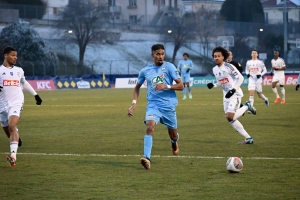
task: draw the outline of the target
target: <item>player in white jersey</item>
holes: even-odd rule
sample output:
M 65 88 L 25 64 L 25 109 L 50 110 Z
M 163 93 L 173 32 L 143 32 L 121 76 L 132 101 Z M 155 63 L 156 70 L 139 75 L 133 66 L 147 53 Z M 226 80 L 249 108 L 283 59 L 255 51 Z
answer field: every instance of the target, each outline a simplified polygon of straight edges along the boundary
M 35 96 L 36 104 L 39 105 L 42 103 L 42 100 L 29 83 L 25 80 L 24 73 L 23 69 L 19 67 L 14 66 L 17 60 L 17 51 L 12 47 L 5 47 L 3 51 L 4 61 L 3 65 L 0 66 L 0 121 L 4 131 L 10 139 L 10 149 L 11 155 L 6 157 L 6 159 L 10 164 L 13 168 L 16 164 L 16 156 L 18 147 L 19 139 L 19 135 L 17 129 L 17 125 L 19 121 L 20 115 L 24 101 L 24 95 L 22 90 L 21 85 L 28 91 Z
M 278 94 L 276 86 L 278 82 L 279 83 L 282 96 L 282 99 L 281 104 L 285 104 L 285 90 L 284 86 L 285 80 L 285 75 L 284 70 L 287 68 L 283 59 L 279 57 L 279 51 L 275 50 L 274 53 L 274 59 L 271 60 L 272 67 L 270 75 L 273 76 L 272 83 L 272 89 L 276 96 L 276 98 L 274 102 L 275 104 L 279 102 L 280 101 L 280 97 Z
M 247 60 L 245 72 L 247 77 L 248 77 L 248 82 L 249 100 L 250 102 L 252 107 L 254 107 L 254 92 L 256 91 L 258 95 L 258 97 L 263 99 L 267 107 L 268 105 L 269 107 L 269 102 L 267 97 L 262 94 L 262 77 L 267 71 L 267 70 L 263 62 L 264 61 L 259 60 L 258 57 L 258 53 L 256 50 L 252 50 L 251 57 L 252 55 L 252 59 L 248 61 Z
M 223 96 L 224 94 L 223 100 L 224 110 L 228 121 L 235 130 L 242 135 L 246 139 L 242 142 L 237 143 L 239 144 L 253 144 L 253 139 L 246 131 L 241 123 L 237 119 L 247 110 L 255 115 L 256 112 L 251 105 L 249 101 L 245 103 L 241 108 L 240 105 L 240 100 L 243 96 L 243 93 L 240 87 L 244 80 L 244 79 L 240 72 L 232 65 L 223 61 L 228 59 L 228 51 L 224 48 L 219 46 L 214 48 L 212 54 L 214 60 L 217 65 L 213 68 L 213 72 L 217 81 L 217 84 L 209 83 L 206 86 L 210 89 L 214 87 L 221 87 L 223 90 Z

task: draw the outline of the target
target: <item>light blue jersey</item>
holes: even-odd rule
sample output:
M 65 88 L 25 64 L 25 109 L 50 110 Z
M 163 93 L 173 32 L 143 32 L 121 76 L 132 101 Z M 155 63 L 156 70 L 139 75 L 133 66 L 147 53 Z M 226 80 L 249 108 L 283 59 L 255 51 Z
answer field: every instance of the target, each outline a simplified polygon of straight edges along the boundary
M 299 72 L 298 81 L 297 79 L 297 84 L 300 84 L 300 74 Z
M 188 60 L 181 60 L 178 65 L 178 69 L 180 72 L 182 77 L 183 76 L 191 73 L 190 72 L 189 70 L 192 70 L 193 66 L 193 62 L 191 60 L 187 59 Z
M 163 65 L 159 66 L 155 66 L 151 64 L 142 69 L 139 74 L 138 79 L 138 83 L 143 85 L 144 81 L 147 81 L 147 86 L 148 90 L 147 93 L 148 105 L 152 104 L 156 106 L 156 107 L 165 108 L 173 108 L 177 106 L 178 102 L 176 94 L 174 90 L 169 90 L 169 89 L 157 91 L 155 91 L 155 85 L 158 84 L 163 84 L 172 85 L 174 80 L 176 80 L 181 77 L 180 76 L 175 66 L 172 64 L 168 62 L 164 62 Z

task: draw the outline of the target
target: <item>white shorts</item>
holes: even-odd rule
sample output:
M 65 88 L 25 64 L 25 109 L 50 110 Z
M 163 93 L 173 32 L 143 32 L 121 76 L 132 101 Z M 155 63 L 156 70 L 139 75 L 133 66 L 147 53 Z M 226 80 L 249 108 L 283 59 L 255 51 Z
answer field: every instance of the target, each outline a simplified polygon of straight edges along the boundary
M 279 77 L 273 76 L 272 80 L 272 84 L 274 82 L 278 82 L 280 86 L 281 85 L 284 85 L 285 83 L 285 77 Z
M 248 86 L 248 91 L 252 90 L 256 90 L 258 92 L 262 92 L 262 81 L 258 80 L 257 82 L 253 81 L 255 80 L 249 79 Z
M 232 96 L 232 97 L 228 99 L 224 98 L 223 101 L 224 110 L 225 114 L 229 112 L 231 113 L 235 113 L 237 109 L 239 109 L 241 101 L 241 98 L 235 97 L 237 96 Z
M 3 127 L 7 127 L 8 125 L 8 121 L 10 116 L 14 115 L 20 117 L 22 109 L 22 106 L 11 106 L 13 107 L 9 107 L 5 110 L 0 113 L 0 118 L 1 126 Z

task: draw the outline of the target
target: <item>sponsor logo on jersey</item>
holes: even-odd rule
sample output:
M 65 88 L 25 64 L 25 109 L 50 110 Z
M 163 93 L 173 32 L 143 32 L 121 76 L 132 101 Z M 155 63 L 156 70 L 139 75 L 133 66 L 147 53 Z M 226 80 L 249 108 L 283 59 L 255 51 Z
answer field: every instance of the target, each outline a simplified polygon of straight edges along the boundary
M 164 82 L 163 77 L 164 79 L 164 74 L 161 74 L 161 75 L 153 77 L 151 81 L 152 83 L 152 85 L 161 84 L 165 83 Z
M 218 80 L 220 84 L 225 84 L 229 83 L 229 79 L 227 78 L 222 79 Z
M 10 75 L 13 76 L 13 72 L 10 72 Z
M 3 86 L 15 86 L 19 87 L 20 85 L 20 84 L 19 80 L 3 80 Z
M 250 68 L 250 72 L 258 72 L 260 70 L 257 68 Z

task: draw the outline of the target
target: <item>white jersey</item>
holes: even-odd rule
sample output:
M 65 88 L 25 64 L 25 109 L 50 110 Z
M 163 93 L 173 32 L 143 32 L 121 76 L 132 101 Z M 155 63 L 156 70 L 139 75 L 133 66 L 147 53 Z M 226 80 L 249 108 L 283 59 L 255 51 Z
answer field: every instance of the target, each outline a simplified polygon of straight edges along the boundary
M 234 66 L 228 63 L 224 62 L 225 63 L 221 66 L 219 67 L 217 64 L 213 69 L 213 74 L 215 75 L 217 82 L 217 87 L 222 87 L 224 97 L 229 90 L 233 89 L 236 84 L 238 80 L 238 73 L 240 73 Z M 240 98 L 243 97 L 243 93 L 240 87 L 239 88 L 235 88 L 236 90 L 235 95 Z
M 265 66 L 264 62 L 258 59 L 254 60 L 248 60 L 246 64 L 246 68 L 245 72 L 247 76 L 249 73 L 251 77 L 256 80 L 257 79 L 257 75 L 259 75 L 263 76 L 267 71 L 266 67 Z
M 274 59 L 271 60 L 272 67 L 276 67 L 281 68 L 286 67 L 284 60 L 282 58 L 278 57 L 276 60 Z M 274 76 L 278 78 L 284 78 L 285 75 L 284 70 L 274 70 Z
M 25 81 L 24 72 L 22 68 L 14 66 L 9 68 L 4 66 L 5 65 L 1 65 L 0 68 L 0 84 L 3 88 L 1 92 L 0 93 L 0 111 L 2 111 L 9 106 L 22 106 L 24 102 L 24 95 L 21 86 L 24 82 Z

